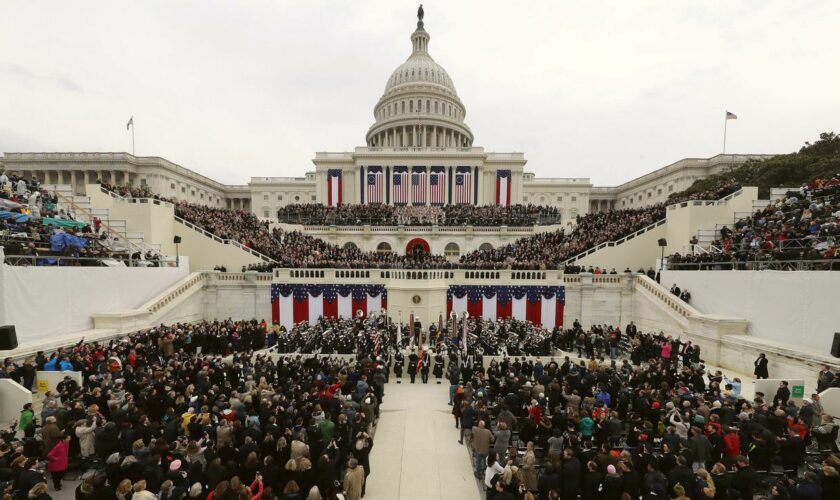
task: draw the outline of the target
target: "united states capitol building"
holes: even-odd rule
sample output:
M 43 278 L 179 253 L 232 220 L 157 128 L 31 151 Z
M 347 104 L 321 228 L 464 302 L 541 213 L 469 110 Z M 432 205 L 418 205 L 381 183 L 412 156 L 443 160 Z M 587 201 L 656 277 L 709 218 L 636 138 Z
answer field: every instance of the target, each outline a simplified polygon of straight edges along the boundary
M 316 203 L 328 205 L 361 203 L 404 204 L 535 204 L 557 208 L 562 221 L 568 224 L 579 215 L 612 209 L 634 208 L 665 201 L 669 194 L 683 190 L 699 179 L 762 155 L 719 155 L 709 158 L 685 158 L 617 186 L 594 186 L 588 178 L 538 178 L 527 170 L 524 152 L 490 152 L 475 144 L 475 138 L 465 119 L 467 111 L 448 72 L 435 61 L 430 52 L 430 36 L 421 18 L 411 36 L 411 55 L 388 76 L 383 94 L 374 107 L 374 121 L 365 134 L 365 145 L 345 152 L 316 152 L 313 162 L 315 169 L 300 177 L 252 177 L 246 185 L 224 185 L 200 173 L 201 166 L 189 168 L 160 157 L 111 152 L 40 153 L 34 152 L 6 152 L 0 163 L 8 172 L 37 177 L 44 184 L 70 184 L 76 194 L 85 194 L 86 186 L 99 181 L 115 185 L 145 186 L 164 197 L 213 206 L 249 210 L 261 218 L 273 219 L 279 207 L 291 204 Z

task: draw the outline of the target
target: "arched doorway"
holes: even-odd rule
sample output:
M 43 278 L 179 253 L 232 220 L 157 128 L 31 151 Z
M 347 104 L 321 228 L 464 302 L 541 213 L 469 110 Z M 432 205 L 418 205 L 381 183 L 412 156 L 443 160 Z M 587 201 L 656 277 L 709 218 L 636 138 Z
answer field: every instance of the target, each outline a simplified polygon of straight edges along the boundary
M 405 253 L 409 256 L 419 256 L 426 255 L 430 253 L 430 247 L 427 241 L 422 238 L 415 238 L 410 240 L 406 246 Z
M 390 244 L 386 242 L 382 242 L 377 245 L 376 252 L 381 254 L 390 253 L 392 252 L 392 248 Z
M 444 250 L 444 255 L 450 259 L 457 258 L 460 254 L 460 249 L 458 244 L 454 242 L 449 242 L 446 246 Z

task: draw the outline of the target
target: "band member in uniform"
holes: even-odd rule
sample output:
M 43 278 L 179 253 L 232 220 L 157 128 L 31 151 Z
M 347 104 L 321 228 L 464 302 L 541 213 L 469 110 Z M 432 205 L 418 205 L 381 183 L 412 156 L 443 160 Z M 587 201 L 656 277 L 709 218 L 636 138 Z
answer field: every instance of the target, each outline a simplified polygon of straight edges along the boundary
M 398 383 L 401 383 L 401 378 L 403 373 L 404 357 L 402 351 L 398 349 L 395 354 L 394 359 L 395 359 L 394 368 L 394 373 L 398 380 Z
M 390 351 L 385 351 L 382 355 L 382 364 L 384 372 L 385 378 L 385 383 L 389 383 L 390 374 L 391 370 L 392 358 Z
M 420 360 L 420 370 L 422 383 L 424 384 L 428 383 L 430 367 L 430 354 L 428 351 L 424 351 Z
M 440 384 L 444 369 L 444 357 L 440 352 L 436 352 L 434 359 L 435 362 L 434 367 L 434 375 L 437 380 L 437 384 Z
M 480 352 L 476 352 L 474 356 L 474 364 L 473 366 L 474 370 L 481 371 L 483 372 L 484 370 L 483 360 L 483 356 Z
M 408 365 L 407 369 L 410 379 L 410 383 L 415 384 L 415 379 L 417 372 L 417 368 L 418 356 L 413 349 L 408 358 Z

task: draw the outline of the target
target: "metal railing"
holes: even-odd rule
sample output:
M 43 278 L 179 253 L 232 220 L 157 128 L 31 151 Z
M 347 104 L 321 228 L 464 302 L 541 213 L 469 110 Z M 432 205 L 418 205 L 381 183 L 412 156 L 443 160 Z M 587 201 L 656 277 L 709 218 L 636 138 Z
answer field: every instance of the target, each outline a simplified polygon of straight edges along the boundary
M 380 282 L 384 280 L 451 280 L 456 283 L 472 284 L 484 281 L 493 283 L 509 281 L 528 282 L 562 281 L 564 277 L 562 272 L 557 270 L 483 270 L 461 269 L 376 269 L 292 268 L 279 268 L 273 270 L 274 279 L 308 282 L 312 280 L 323 280 L 327 282 L 340 282 L 344 280 L 362 280 Z
M 697 262 L 674 262 L 668 259 L 665 264 L 666 269 L 675 271 L 684 270 L 735 270 L 758 271 L 765 270 L 788 271 L 840 271 L 840 258 L 833 259 L 809 260 L 772 260 L 762 259 Z
M 101 221 L 101 227 L 113 235 L 121 237 L 128 249 L 129 255 L 136 252 L 144 253 L 150 251 L 158 255 L 161 260 L 166 257 L 154 248 L 144 247 L 133 242 L 129 239 L 127 231 L 122 232 L 112 227 L 105 221 Z M 80 206 L 74 202 L 72 198 L 69 198 L 56 190 L 55 195 L 57 199 L 62 200 L 66 204 L 73 209 L 74 213 L 78 216 L 80 212 L 86 214 L 88 224 L 93 224 L 94 216 L 90 210 Z
M 113 256 L 103 257 L 83 257 L 52 255 L 0 255 L 0 262 L 13 266 L 64 267 L 120 267 L 111 264 L 121 264 L 126 267 L 175 267 L 175 262 L 170 260 L 152 260 L 152 261 L 133 259 L 129 256 L 125 257 L 117 257 Z
M 255 250 L 254 250 L 235 240 L 229 239 L 224 239 L 190 222 L 176 215 L 173 219 L 177 222 L 184 225 L 189 228 L 199 232 L 205 236 L 219 243 L 234 246 L 248 253 L 269 263 L 275 263 L 275 260 Z
M 666 223 L 666 217 L 659 220 L 632 233 L 615 240 L 601 243 L 596 246 L 582 252 L 564 261 L 561 265 L 570 265 L 582 258 L 604 248 L 611 247 L 621 244 L 649 231 Z

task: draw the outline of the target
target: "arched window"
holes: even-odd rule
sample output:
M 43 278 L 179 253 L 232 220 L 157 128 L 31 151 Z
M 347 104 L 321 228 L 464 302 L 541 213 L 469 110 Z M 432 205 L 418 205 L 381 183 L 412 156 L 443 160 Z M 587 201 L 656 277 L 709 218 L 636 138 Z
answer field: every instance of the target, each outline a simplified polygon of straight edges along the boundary
M 447 244 L 444 250 L 445 257 L 458 257 L 460 254 L 460 249 L 457 243 L 452 242 Z
M 359 248 L 358 247 L 354 242 L 348 241 L 343 246 L 344 249 L 349 250 L 356 250 Z
M 386 253 L 390 253 L 392 252 L 392 248 L 390 244 L 386 242 L 382 242 L 377 245 L 376 252 L 382 254 Z
M 438 112 L 438 101 L 435 101 L 434 104 L 434 113 L 437 114 Z
M 414 111 L 414 104 L 413 100 L 409 102 L 409 111 L 410 113 Z
M 428 99 L 426 102 L 426 112 L 429 113 L 431 109 L 430 102 Z
M 493 250 L 493 246 L 489 242 L 485 242 L 480 245 L 479 248 L 480 251 L 491 251 Z

